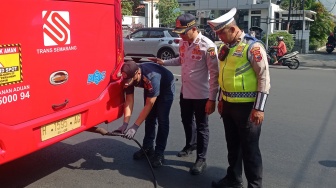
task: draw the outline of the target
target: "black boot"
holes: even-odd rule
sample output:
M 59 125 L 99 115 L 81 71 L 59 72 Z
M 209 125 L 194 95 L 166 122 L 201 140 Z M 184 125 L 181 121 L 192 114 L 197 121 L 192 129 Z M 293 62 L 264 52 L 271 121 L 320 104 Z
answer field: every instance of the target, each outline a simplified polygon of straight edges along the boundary
M 243 188 L 243 184 L 244 183 L 240 182 L 229 180 L 229 178 L 225 177 L 223 178 L 217 182 L 213 181 L 212 183 L 212 187 L 217 188 Z
M 192 154 L 192 150 L 193 151 L 197 149 L 197 144 L 195 144 L 190 146 L 186 146 L 176 155 L 179 157 L 185 157 L 189 155 L 190 154 Z
M 133 155 L 133 159 L 135 160 L 139 160 L 145 157 L 145 154 L 142 150 L 141 148 L 140 150 L 134 153 Z M 146 149 L 144 148 L 145 151 L 149 159 L 150 158 L 154 155 L 154 149 L 152 148 L 146 148 Z

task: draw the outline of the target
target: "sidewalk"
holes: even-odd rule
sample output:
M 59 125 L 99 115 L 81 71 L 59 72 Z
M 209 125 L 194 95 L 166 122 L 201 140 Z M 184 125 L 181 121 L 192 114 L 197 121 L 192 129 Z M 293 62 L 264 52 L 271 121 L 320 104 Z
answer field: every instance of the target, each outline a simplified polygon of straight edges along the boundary
M 298 54 L 299 59 L 300 63 L 300 66 L 305 67 L 312 67 L 325 68 L 329 68 L 336 69 L 336 52 L 334 51 L 333 53 L 329 54 L 324 50 L 319 50 L 321 51 L 316 51 L 315 53 L 303 54 Z
M 328 54 L 325 50 L 325 48 L 320 48 L 320 49 L 314 52 L 306 54 L 298 54 L 298 57 L 300 62 L 300 66 L 305 67 L 310 67 L 327 68 L 336 69 L 336 50 L 330 54 Z M 221 44 L 221 41 L 215 41 L 215 43 L 217 46 Z

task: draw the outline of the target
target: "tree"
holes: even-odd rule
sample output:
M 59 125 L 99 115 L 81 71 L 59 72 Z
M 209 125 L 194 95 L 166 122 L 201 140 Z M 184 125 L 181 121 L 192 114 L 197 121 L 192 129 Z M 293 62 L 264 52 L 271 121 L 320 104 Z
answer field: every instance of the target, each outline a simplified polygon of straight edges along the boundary
M 310 41 L 310 49 L 312 50 L 324 45 L 328 35 L 334 30 L 335 25 L 333 21 L 332 16 L 326 9 L 324 5 L 320 2 L 318 2 L 315 0 L 304 0 L 305 10 L 311 10 L 317 13 L 315 17 L 313 22 L 311 22 L 310 31 L 310 35 L 309 39 Z M 291 0 L 292 1 L 292 8 L 293 10 L 297 10 L 302 9 L 302 4 L 303 0 Z M 289 0 L 282 0 L 280 7 L 283 9 L 289 10 Z
M 300 0 L 291 0 L 292 2 L 292 6 L 291 4 L 292 10 L 297 10 L 301 9 L 301 4 Z M 289 7 L 290 0 L 282 0 L 280 5 L 280 9 L 281 8 L 285 10 L 289 10 L 290 5 Z
M 145 6 L 140 3 L 142 1 L 140 0 L 123 0 L 121 1 L 122 11 L 122 15 L 128 15 L 141 16 L 145 16 Z
M 304 10 L 310 10 L 312 6 L 316 1 L 317 0 L 304 0 L 304 6 L 305 4 Z
M 319 2 L 315 2 L 312 6 L 311 9 L 317 13 L 314 21 L 311 25 L 310 30 L 310 39 L 312 42 L 316 41 L 320 43 L 320 46 L 324 44 L 330 32 L 332 32 L 334 29 L 335 25 L 332 19 L 332 15 L 327 11 L 323 4 Z
M 125 1 L 121 1 L 122 14 L 123 16 L 126 15 L 132 15 L 133 5 L 134 5 L 133 1 L 127 1 L 123 0 Z
M 159 12 L 157 16 L 157 18 L 159 18 L 161 24 L 165 25 L 166 26 L 170 26 L 175 23 L 177 17 L 181 14 L 178 8 L 179 8 L 179 4 L 178 4 L 177 0 L 160 0 L 156 7 L 156 8 Z
M 304 10 L 308 10 L 310 9 L 312 5 L 316 0 L 295 0 L 291 0 L 292 2 L 292 10 L 302 10 L 303 1 L 304 1 Z M 290 0 L 286 0 L 282 0 L 280 6 L 281 8 L 285 10 L 289 10 L 289 6 Z

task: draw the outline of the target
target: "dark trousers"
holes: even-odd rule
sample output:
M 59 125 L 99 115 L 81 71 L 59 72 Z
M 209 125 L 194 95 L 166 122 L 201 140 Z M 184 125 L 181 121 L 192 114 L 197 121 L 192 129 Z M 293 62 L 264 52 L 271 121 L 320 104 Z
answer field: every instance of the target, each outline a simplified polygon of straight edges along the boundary
M 181 117 L 184 128 L 186 139 L 186 146 L 190 145 L 188 144 L 193 144 L 192 139 L 196 137 L 197 138 L 197 159 L 201 159 L 205 160 L 208 146 L 209 137 L 208 116 L 205 112 L 205 109 L 206 103 L 208 99 L 184 99 L 182 93 L 180 96 L 180 101 Z M 196 121 L 196 136 L 194 134 L 194 117 Z
M 154 147 L 154 139 L 155 141 L 155 153 L 164 154 L 165 148 L 166 148 L 169 131 L 169 117 L 170 111 L 173 101 L 173 99 L 169 99 L 162 97 L 158 97 L 156 100 L 152 109 L 147 117 L 145 121 L 145 135 L 143 141 L 143 147 L 146 148 L 150 148 Z M 156 126 L 157 122 L 158 124 L 158 129 L 156 137 L 156 140 L 155 140 Z
M 248 188 L 262 188 L 262 169 L 263 171 L 261 153 L 259 147 L 259 140 L 261 129 L 261 125 L 256 125 L 252 123 L 249 119 L 250 114 L 254 103 L 231 103 L 224 101 L 222 115 L 225 131 L 228 153 L 228 160 L 229 166 L 227 170 L 227 177 L 232 180 L 242 182 L 242 163 L 243 161 L 245 174 L 248 182 Z

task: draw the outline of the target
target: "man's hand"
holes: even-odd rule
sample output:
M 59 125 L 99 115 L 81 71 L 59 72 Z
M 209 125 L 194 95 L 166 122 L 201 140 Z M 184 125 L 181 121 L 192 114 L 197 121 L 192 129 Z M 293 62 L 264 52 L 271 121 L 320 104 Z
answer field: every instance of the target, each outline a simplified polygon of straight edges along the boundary
M 218 103 L 217 107 L 218 111 L 219 114 L 222 115 L 223 105 L 223 100 L 220 100 Z
M 128 125 L 128 123 L 124 122 L 122 126 L 121 126 L 117 129 L 111 132 L 116 133 L 124 133 Z
M 160 65 L 163 65 L 164 63 L 162 59 L 158 58 L 149 57 L 146 59 L 150 59 L 149 60 L 154 62 Z
M 257 109 L 252 109 L 251 115 L 250 117 L 250 121 L 254 123 L 255 125 L 259 125 L 263 122 L 264 118 L 264 112 L 256 110 Z
M 134 124 L 126 131 L 126 132 L 124 136 L 123 137 L 128 139 L 132 139 L 135 135 L 137 131 L 137 129 L 140 127 L 138 125 Z
M 215 110 L 215 106 L 216 102 L 211 100 L 208 100 L 205 107 L 205 111 L 207 115 L 208 115 L 212 114 Z

